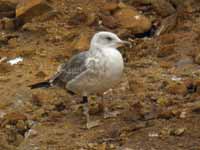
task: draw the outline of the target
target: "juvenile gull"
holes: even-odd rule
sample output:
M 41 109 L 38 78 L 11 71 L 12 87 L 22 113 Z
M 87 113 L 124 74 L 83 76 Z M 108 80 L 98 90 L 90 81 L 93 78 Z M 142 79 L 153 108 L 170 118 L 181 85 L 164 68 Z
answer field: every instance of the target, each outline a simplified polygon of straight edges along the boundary
M 88 96 L 91 94 L 102 94 L 108 90 L 112 88 L 118 84 L 122 75 L 124 66 L 122 55 L 120 53 L 116 48 L 124 44 L 129 44 L 129 42 L 121 40 L 118 36 L 113 33 L 109 32 L 97 32 L 93 37 L 91 41 L 89 50 L 78 54 L 73 56 L 69 61 L 60 66 L 56 74 L 52 78 L 47 81 L 38 83 L 31 85 L 31 89 L 46 87 L 46 88 L 51 87 L 56 87 L 54 86 L 65 88 L 68 92 L 77 94 L 83 97 L 82 101 L 84 105 L 84 115 L 86 116 L 87 128 L 90 128 L 94 126 L 98 125 L 98 121 L 91 121 L 90 119 L 88 105 Z M 108 114 L 108 108 L 104 107 L 104 114 L 106 117 Z M 102 97 L 102 101 L 103 107 L 104 105 Z

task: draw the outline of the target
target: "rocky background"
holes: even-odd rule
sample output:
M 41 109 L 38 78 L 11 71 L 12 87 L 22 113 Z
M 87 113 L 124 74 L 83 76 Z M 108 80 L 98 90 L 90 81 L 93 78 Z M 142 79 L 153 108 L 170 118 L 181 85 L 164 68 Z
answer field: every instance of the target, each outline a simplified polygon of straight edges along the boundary
M 69 0 L 0 0 L 0 118 L 0 150 L 200 150 L 200 24 L 200 0 L 194 0 Z M 46 89 L 30 90 L 27 86 L 33 83 L 45 80 L 54 74 L 59 64 L 63 62 L 73 55 L 88 48 L 90 39 L 95 32 L 104 30 L 111 31 L 117 34 L 124 40 L 129 40 L 132 44 L 132 48 L 126 47 L 119 50 L 123 53 L 126 69 L 121 84 L 106 96 L 107 104 L 110 109 L 122 112 L 117 118 L 103 119 L 98 96 L 91 96 L 90 112 L 93 118 L 101 120 L 100 126 L 89 130 L 84 129 L 85 121 L 80 103 L 80 97 L 68 95 L 63 89 Z

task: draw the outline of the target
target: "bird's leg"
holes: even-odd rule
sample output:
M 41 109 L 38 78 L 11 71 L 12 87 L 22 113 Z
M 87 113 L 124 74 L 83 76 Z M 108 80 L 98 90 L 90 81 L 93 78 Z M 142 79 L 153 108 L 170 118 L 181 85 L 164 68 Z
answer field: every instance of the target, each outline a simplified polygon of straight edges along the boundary
M 109 111 L 109 110 L 107 106 L 105 104 L 104 95 L 108 93 L 108 92 L 112 92 L 112 89 L 102 95 L 101 98 L 101 103 L 103 104 L 101 104 L 103 108 L 104 118 L 111 118 L 115 117 L 121 113 L 118 111 L 111 111 L 113 112 Z
M 83 112 L 86 118 L 86 125 L 87 129 L 89 129 L 99 125 L 99 121 L 98 120 L 96 121 L 91 121 L 90 119 L 88 101 L 88 97 L 87 96 L 83 96 L 83 111 L 85 112 Z

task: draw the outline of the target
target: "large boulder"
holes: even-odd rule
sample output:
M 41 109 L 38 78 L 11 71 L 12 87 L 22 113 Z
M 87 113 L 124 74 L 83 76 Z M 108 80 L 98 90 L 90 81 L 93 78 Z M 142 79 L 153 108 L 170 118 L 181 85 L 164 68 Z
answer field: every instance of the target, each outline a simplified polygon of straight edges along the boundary
M 52 9 L 52 8 L 46 0 L 20 0 L 20 1 L 17 6 L 16 11 L 16 17 L 25 22 L 29 21 L 34 17 L 42 14 Z
M 123 28 L 131 30 L 133 34 L 143 33 L 147 31 L 151 28 L 151 23 L 150 19 L 149 19 L 143 15 L 138 12 L 138 11 L 131 7 L 124 7 L 120 9 L 114 14 L 114 16 L 117 20 L 119 25 Z

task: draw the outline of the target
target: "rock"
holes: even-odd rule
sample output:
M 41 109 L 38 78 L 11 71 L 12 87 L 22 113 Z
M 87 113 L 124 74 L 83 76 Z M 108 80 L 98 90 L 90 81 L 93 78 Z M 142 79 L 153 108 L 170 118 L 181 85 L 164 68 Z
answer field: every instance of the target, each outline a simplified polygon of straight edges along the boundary
M 92 149 L 96 149 L 97 145 L 97 143 L 88 143 L 88 148 Z
M 159 133 L 149 133 L 148 136 L 153 138 L 154 137 L 159 137 Z
M 95 24 L 97 21 L 97 17 L 95 13 L 90 13 L 89 15 L 88 13 L 87 20 L 87 25 L 90 25 L 88 26 Z
M 157 36 L 162 35 L 160 34 L 168 33 L 175 28 L 175 27 L 177 23 L 177 14 L 172 14 L 174 15 L 171 15 L 162 20 L 160 27 L 158 28 L 155 34 Z
M 106 150 L 107 148 L 107 147 L 106 143 L 105 143 L 98 145 L 98 149 L 96 150 Z
M 5 74 L 10 72 L 14 69 L 7 63 L 1 63 L 0 68 L 0 74 L 4 75 L 2 77 L 1 75 L 1 80 L 2 80 L 6 78 L 7 78 L 9 77 L 5 76 Z
M 0 44 L 7 44 L 8 43 L 8 39 L 6 34 L 4 33 L 6 32 L 0 32 Z M 0 26 L 1 28 L 1 24 L 0 22 Z
M 20 144 L 24 139 L 24 137 L 20 134 L 16 134 L 16 138 L 14 142 L 15 145 L 20 145 Z
M 111 29 L 113 29 L 117 27 L 118 26 L 117 22 L 114 17 L 110 16 L 103 15 L 101 16 L 102 22 L 102 24 L 107 27 Z
M 199 5 L 198 1 L 194 0 L 187 0 L 183 2 L 182 1 L 182 6 L 185 12 L 188 13 L 192 13 L 199 10 Z
M 34 75 L 39 78 L 45 78 L 47 75 L 45 72 L 41 71 L 38 72 Z
M 27 130 L 27 126 L 23 120 L 18 120 L 18 121 L 16 125 L 16 126 L 18 130 L 18 132 L 23 133 L 25 133 L 23 132 Z
M 180 136 L 185 132 L 186 128 L 182 127 L 180 128 L 166 127 L 161 130 L 161 134 L 165 136 L 170 136 L 168 135 L 173 136 Z
M 16 48 L 19 43 L 17 38 L 13 38 L 9 40 L 8 43 L 9 48 Z
M 181 112 L 179 117 L 182 119 L 185 119 L 187 117 L 187 113 L 188 112 L 185 111 Z
M 80 12 L 76 14 L 69 19 L 68 24 L 71 25 L 79 25 L 83 23 L 86 23 L 87 19 L 87 15 L 85 13 L 81 12 Z
M 3 110 L 9 107 L 13 104 L 13 101 L 11 99 L 7 99 L 3 101 L 1 101 L 0 105 L 0 109 Z M 9 79 L 6 81 L 4 80 L 3 82 L 7 82 L 11 79 Z M 1 85 L 2 83 L 2 82 L 0 79 Z M 1 87 L 1 89 L 2 89 L 2 88 Z M 2 119 L 3 119 L 3 118 L 2 117 Z
M 158 118 L 168 119 L 178 116 L 180 116 L 181 110 L 176 107 L 168 107 L 168 108 L 160 110 L 158 114 Z
M 116 149 L 115 145 L 113 144 L 109 144 L 109 149 Z
M 123 8 L 118 11 L 114 14 L 114 16 L 117 20 L 120 26 L 123 28 L 131 30 L 133 34 L 141 33 L 145 33 L 144 32 L 149 30 L 151 27 L 151 22 L 148 18 L 141 14 L 133 8 L 131 7 L 125 7 L 127 8 Z
M 159 97 L 157 100 L 158 105 L 162 106 L 166 106 L 170 104 L 170 102 L 167 98 L 166 100 L 166 97 Z
M 3 120 L 4 120 L 2 124 L 2 126 L 6 125 L 7 124 L 15 124 L 19 121 L 17 120 L 22 120 L 23 121 L 27 120 L 27 118 L 24 114 L 16 112 L 12 112 L 14 113 L 9 113 L 5 115 L 4 114 Z
M 33 127 L 33 126 L 37 124 L 37 122 L 32 120 L 26 120 L 26 124 L 29 129 Z
M 53 112 L 49 113 L 48 118 L 46 118 L 47 120 L 51 122 L 55 122 L 55 123 L 59 121 L 62 117 L 62 115 L 57 111 L 51 111 Z
M 158 38 L 160 39 L 160 44 L 165 45 L 171 45 L 172 43 L 172 45 L 176 43 L 177 38 L 176 34 L 172 34 L 169 33 L 165 34 L 164 34 Z
M 43 22 L 55 19 L 57 17 L 59 17 L 60 13 L 58 10 L 52 9 L 54 10 L 49 11 L 43 15 L 39 17 L 39 20 Z
M 39 133 L 35 130 L 33 129 L 28 130 L 25 134 L 25 137 L 26 139 L 32 137 L 39 135 L 37 134 Z
M 167 87 L 167 92 L 171 93 L 172 94 L 186 95 L 187 93 L 187 86 L 184 84 L 180 82 L 173 82 L 169 83 L 169 85 Z
M 161 61 L 159 62 L 160 66 L 161 67 L 167 69 L 172 67 L 173 66 L 172 63 L 165 61 Z
M 5 10 L 3 11 L 10 10 L 10 8 L 14 9 L 18 3 L 20 1 L 18 0 L 1 0 L 0 3 L 0 11 L 1 11 Z
M 124 2 L 120 1 L 118 4 L 118 7 L 121 8 L 126 8 L 127 6 Z
M 171 132 L 173 129 L 169 127 L 164 127 L 164 128 L 160 130 L 160 135 L 163 136 L 169 136 Z
M 66 108 L 65 104 L 62 102 L 58 102 L 60 103 L 55 104 L 55 106 L 54 110 L 60 112 L 65 110 Z
M 72 42 L 72 46 L 74 50 L 83 51 L 83 50 L 87 50 L 89 48 L 90 36 L 89 37 L 88 33 L 81 33 L 79 37 L 77 38 L 79 39 L 75 38 L 76 39 Z
M 176 10 L 170 2 L 166 0 L 151 0 L 151 3 L 154 8 L 157 12 L 157 13 L 163 17 L 165 17 L 171 15 L 176 12 Z
M 193 59 L 190 57 L 183 57 L 181 58 L 176 62 L 175 66 L 178 68 L 182 68 L 188 65 L 192 65 L 193 63 Z
M 186 86 L 189 94 L 190 93 L 191 94 L 196 92 L 197 90 L 197 86 L 194 80 L 190 79 L 187 79 L 183 80 L 183 82 Z
M 176 136 L 180 136 L 185 132 L 186 128 L 180 128 L 176 129 L 172 129 L 170 132 L 170 135 Z
M 6 17 L 10 18 L 14 18 L 15 16 L 15 11 L 13 10 L 14 11 L 1 12 L 0 13 L 0 19 Z
M 0 57 L 0 64 L 6 61 L 8 58 L 4 56 L 5 57 Z
M 50 10 L 52 10 L 52 7 L 48 4 L 46 0 L 21 0 L 17 6 L 16 11 L 16 17 L 24 22 L 30 21 L 32 18 L 38 15 L 40 15 Z
M 0 3 L 0 19 L 4 17 L 14 17 L 15 15 L 15 9 L 19 1 L 20 0 L 1 0 Z
M 158 50 L 157 56 L 160 57 L 166 57 L 174 53 L 175 52 L 175 48 L 173 44 L 171 45 L 162 45 Z
M 8 18 L 4 18 L 0 20 L 0 29 L 5 30 L 11 30 L 15 29 L 15 20 L 13 19 Z
M 27 23 L 22 26 L 22 30 L 27 31 L 34 32 L 38 32 L 42 29 L 44 29 L 40 24 L 36 24 L 29 22 Z
M 199 114 L 200 112 L 200 102 L 198 101 L 193 101 L 195 102 L 187 103 L 183 106 L 188 109 L 186 110 L 189 112 L 193 112 Z M 199 98 L 198 97 L 198 99 L 199 99 Z
M 49 114 L 46 113 L 48 112 L 44 112 L 46 111 L 42 108 L 41 108 L 37 110 L 36 110 L 33 116 L 34 121 L 35 120 L 41 117 L 43 117 Z
M 0 111 L 0 119 L 3 119 L 6 114 L 4 111 Z
M 118 3 L 114 2 L 108 2 L 104 4 L 103 9 L 104 11 L 108 11 L 111 12 L 117 9 L 118 7 Z
M 196 64 L 200 65 L 200 54 L 198 54 L 195 58 L 195 62 Z
M 176 7 L 178 7 L 184 4 L 185 1 L 181 0 L 170 0 L 171 3 Z

